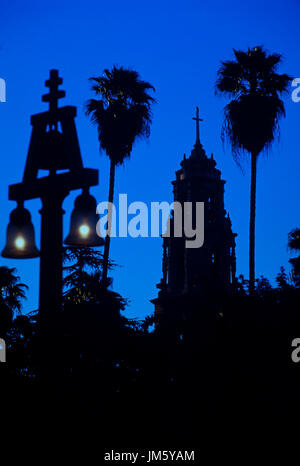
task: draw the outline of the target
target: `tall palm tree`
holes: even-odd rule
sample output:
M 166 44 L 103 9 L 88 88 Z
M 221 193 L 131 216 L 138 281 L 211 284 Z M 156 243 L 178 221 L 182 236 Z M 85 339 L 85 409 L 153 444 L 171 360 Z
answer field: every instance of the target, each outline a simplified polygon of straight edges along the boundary
M 222 131 L 222 139 L 227 138 L 232 147 L 233 155 L 236 162 L 240 165 L 240 155 L 246 151 L 250 154 L 251 160 L 250 220 L 249 231 L 249 292 L 253 295 L 255 284 L 255 226 L 256 204 L 256 184 L 257 160 L 260 153 L 264 150 L 269 149 L 274 140 L 279 134 L 279 121 L 285 114 L 285 108 L 281 96 L 288 91 L 288 87 L 291 77 L 286 74 L 277 74 L 277 69 L 282 60 L 281 54 L 270 54 L 261 46 L 257 46 L 246 51 L 234 50 L 235 60 L 223 61 L 217 75 L 216 88 L 216 94 L 224 95 L 232 99 L 224 108 L 224 121 Z
M 130 156 L 134 142 L 138 138 L 143 137 L 148 138 L 150 134 L 151 114 L 151 104 L 154 103 L 154 98 L 148 93 L 155 90 L 153 86 L 147 82 L 141 80 L 137 71 L 127 69 L 120 67 L 113 66 L 111 70 L 105 69 L 102 76 L 89 78 L 93 82 L 92 89 L 95 93 L 98 99 L 91 99 L 87 102 L 86 109 L 86 113 L 91 116 L 91 120 L 97 125 L 100 148 L 105 151 L 110 160 L 110 168 L 108 206 L 108 224 L 104 250 L 102 283 L 106 286 L 109 255 L 112 212 L 112 206 L 114 194 L 115 169 L 117 165 L 123 164 L 124 160 Z

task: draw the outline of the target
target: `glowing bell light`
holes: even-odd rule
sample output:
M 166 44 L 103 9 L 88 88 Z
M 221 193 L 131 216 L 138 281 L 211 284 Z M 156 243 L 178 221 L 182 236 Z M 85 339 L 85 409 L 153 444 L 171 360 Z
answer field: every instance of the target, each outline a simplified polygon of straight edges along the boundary
M 96 212 L 96 199 L 90 195 L 87 188 L 82 190 L 82 193 L 75 199 L 75 206 L 71 215 L 70 232 L 63 244 L 74 246 L 102 246 L 104 242 L 103 238 L 99 236 L 96 231 L 96 225 L 99 219 L 99 216 Z
M 34 227 L 31 221 L 31 216 L 29 211 L 25 209 L 21 201 L 16 208 L 10 213 L 10 220 L 7 229 L 7 234 L 6 245 L 2 252 L 1 257 L 17 259 L 34 258 L 40 255 L 39 251 L 36 246 L 35 241 Z

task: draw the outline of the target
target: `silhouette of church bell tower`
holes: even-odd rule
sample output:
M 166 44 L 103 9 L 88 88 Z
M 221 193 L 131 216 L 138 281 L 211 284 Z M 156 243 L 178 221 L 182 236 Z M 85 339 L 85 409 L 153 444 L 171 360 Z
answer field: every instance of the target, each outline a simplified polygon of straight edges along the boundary
M 181 163 L 181 167 L 176 173 L 176 179 L 172 182 L 173 186 L 174 201 L 180 202 L 183 207 L 183 202 L 204 202 L 204 244 L 199 248 L 186 248 L 185 237 L 174 237 L 172 230 L 173 217 L 170 221 L 170 236 L 163 239 L 163 259 L 162 264 L 163 276 L 157 287 L 160 291 L 158 297 L 152 301 L 155 306 L 156 320 L 159 320 L 161 314 L 166 312 L 170 302 L 180 302 L 186 296 L 193 297 L 193 302 L 197 302 L 197 297 L 203 297 L 230 294 L 235 284 L 236 278 L 235 235 L 232 231 L 231 221 L 224 207 L 224 189 L 225 181 L 221 179 L 221 172 L 216 167 L 216 163 L 212 155 L 208 158 L 200 140 L 199 122 L 203 121 L 199 116 L 199 110 L 197 106 L 195 119 L 196 125 L 196 141 L 189 158 L 184 157 Z

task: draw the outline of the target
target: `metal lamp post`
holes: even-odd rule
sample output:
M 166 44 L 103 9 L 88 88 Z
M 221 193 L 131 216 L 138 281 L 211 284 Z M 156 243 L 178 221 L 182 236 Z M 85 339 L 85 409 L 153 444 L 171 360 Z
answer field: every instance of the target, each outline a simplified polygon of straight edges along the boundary
M 65 243 L 80 246 L 99 246 L 104 243 L 103 239 L 96 235 L 96 200 L 88 193 L 89 187 L 98 185 L 98 170 L 83 167 L 74 119 L 76 115 L 76 107 L 68 106 L 58 108 L 58 99 L 65 96 L 65 92 L 57 89 L 62 82 L 57 70 L 50 70 L 50 79 L 44 82 L 49 89 L 49 93 L 43 96 L 42 100 L 49 103 L 49 110 L 32 116 L 31 123 L 33 128 L 22 182 L 9 186 L 9 199 L 17 201 L 18 205 L 11 215 L 7 233 L 7 243 L 2 253 L 3 257 L 16 258 L 38 257 L 39 253 L 35 245 L 33 228 L 28 210 L 23 207 L 24 201 L 37 198 L 42 200 L 41 220 L 40 281 L 39 298 L 40 328 L 43 335 L 51 335 L 53 318 L 61 308 L 62 302 L 62 264 L 63 212 L 62 203 L 71 190 L 82 189 L 81 202 L 77 202 L 77 212 L 72 214 L 71 231 L 71 241 Z M 41 169 L 50 171 L 48 175 L 38 178 L 38 172 Z M 80 218 L 84 224 L 80 226 Z

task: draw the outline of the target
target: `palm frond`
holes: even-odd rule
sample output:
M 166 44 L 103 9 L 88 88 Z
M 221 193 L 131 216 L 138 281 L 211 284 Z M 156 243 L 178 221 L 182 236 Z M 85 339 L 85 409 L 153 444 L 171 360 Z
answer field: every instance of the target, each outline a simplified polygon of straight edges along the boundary
M 3 266 L 0 269 L 0 301 L 3 307 L 10 309 L 12 313 L 17 312 L 21 312 L 21 301 L 26 298 L 25 290 L 29 287 L 23 283 L 20 283 L 20 277 L 16 273 L 16 269 Z
M 149 91 L 155 91 L 154 87 L 149 83 L 140 79 L 138 73 L 134 70 L 114 66 L 111 70 L 104 70 L 103 75 L 99 77 L 91 77 L 92 89 L 100 99 L 90 99 L 86 104 L 86 113 L 97 126 L 100 149 L 104 150 L 115 164 L 122 164 L 127 156 L 129 158 L 134 142 L 140 138 L 148 138 L 150 134 L 150 127 L 152 120 L 151 105 L 156 101 L 149 93 Z
M 274 140 L 279 137 L 279 120 L 285 116 L 285 108 L 281 96 L 288 91 L 288 86 L 292 78 L 286 74 L 277 74 L 276 70 L 281 60 L 281 54 L 270 54 L 261 46 L 257 46 L 244 51 L 234 50 L 235 61 L 228 61 L 222 62 L 217 77 L 215 88 L 216 94 L 229 96 L 233 98 L 224 108 L 224 120 L 221 137 L 229 142 L 232 147 L 234 159 L 239 163 L 239 159 L 242 153 L 247 152 L 259 154 L 262 150 L 268 150 Z

